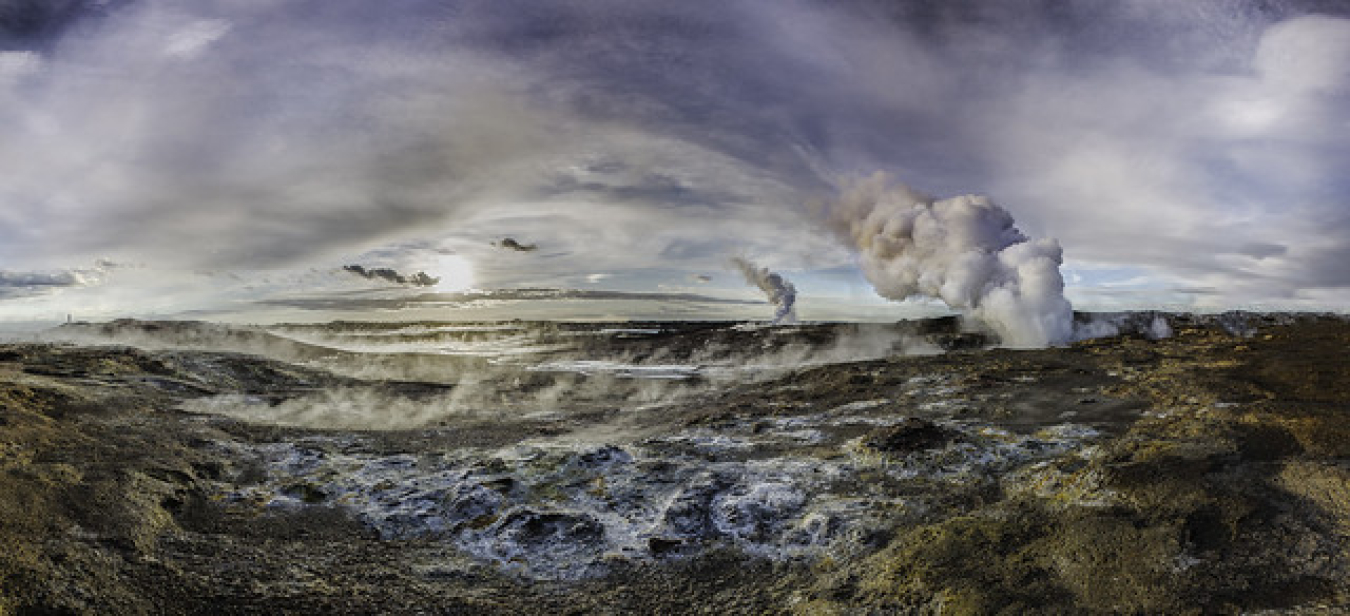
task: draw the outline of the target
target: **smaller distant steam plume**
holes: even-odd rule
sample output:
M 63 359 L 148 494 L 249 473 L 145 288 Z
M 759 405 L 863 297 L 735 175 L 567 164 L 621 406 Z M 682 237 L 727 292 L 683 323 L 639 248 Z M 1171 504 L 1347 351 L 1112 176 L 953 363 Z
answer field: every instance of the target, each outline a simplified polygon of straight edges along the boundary
M 413 286 L 428 287 L 436 285 L 441 279 L 430 276 L 424 272 L 419 271 L 415 274 L 406 276 L 390 268 L 367 268 L 360 265 L 345 265 L 343 270 L 367 279 L 382 280 L 395 284 Z
M 732 260 L 744 277 L 747 282 L 756 286 L 764 293 L 771 304 L 775 306 L 775 316 L 773 322 L 775 324 L 796 322 L 795 306 L 796 288 L 779 274 L 773 272 L 766 268 L 762 268 L 743 258 L 736 257 Z
M 511 237 L 507 237 L 498 242 L 494 242 L 493 244 L 501 248 L 522 252 L 531 252 L 537 250 L 537 245 L 533 244 L 523 244 Z

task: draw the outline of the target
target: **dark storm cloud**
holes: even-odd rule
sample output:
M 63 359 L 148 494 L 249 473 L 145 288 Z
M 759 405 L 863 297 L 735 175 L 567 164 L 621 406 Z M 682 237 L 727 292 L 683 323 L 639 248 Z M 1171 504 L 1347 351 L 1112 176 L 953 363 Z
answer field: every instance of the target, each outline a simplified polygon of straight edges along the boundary
M 390 268 L 369 268 L 359 265 L 344 265 L 343 270 L 366 279 L 381 280 L 394 284 L 427 287 L 436 285 L 440 279 L 419 271 L 415 274 L 405 276 Z
M 507 237 L 493 244 L 501 248 L 521 252 L 531 252 L 537 250 L 537 245 L 533 244 L 523 244 L 511 237 Z
M 13 50 L 46 50 L 71 29 L 101 18 L 125 3 L 121 1 L 75 0 L 0 0 L 0 51 Z

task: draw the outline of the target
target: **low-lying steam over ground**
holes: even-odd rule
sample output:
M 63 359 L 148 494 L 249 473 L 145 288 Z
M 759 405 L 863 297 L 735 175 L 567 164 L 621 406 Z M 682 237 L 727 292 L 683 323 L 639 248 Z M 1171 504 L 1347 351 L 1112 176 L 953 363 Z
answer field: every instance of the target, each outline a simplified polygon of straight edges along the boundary
M 7 611 L 452 613 L 689 612 L 713 604 L 733 612 L 882 613 L 1073 611 L 1155 613 L 1345 608 L 1350 605 L 1350 453 L 1344 413 L 1350 401 L 1350 321 L 1330 315 L 1186 314 L 1146 313 L 1077 315 L 1070 329 L 1085 341 L 1039 350 L 1010 350 L 986 329 L 953 317 L 891 324 L 611 323 L 336 323 L 245 327 L 192 322 L 119 322 L 64 325 L 33 340 L 0 345 L 0 545 L 0 607 Z M 990 206 L 965 200 L 943 216 L 993 216 Z

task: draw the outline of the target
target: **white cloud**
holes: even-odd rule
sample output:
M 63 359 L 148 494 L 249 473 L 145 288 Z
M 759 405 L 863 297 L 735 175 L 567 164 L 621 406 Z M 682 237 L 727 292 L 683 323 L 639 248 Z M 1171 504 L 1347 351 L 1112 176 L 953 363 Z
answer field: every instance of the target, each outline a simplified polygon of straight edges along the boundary
M 228 21 L 217 19 L 208 19 L 194 22 L 170 36 L 164 48 L 164 53 L 169 56 L 185 59 L 190 59 L 198 55 L 209 46 L 227 33 L 231 27 Z
M 0 87 L 12 87 L 14 83 L 20 79 L 31 75 L 39 71 L 42 63 L 41 59 L 36 53 L 25 51 L 0 51 Z
M 1262 36 L 1253 64 L 1260 77 L 1273 87 L 1295 94 L 1311 93 L 1342 94 L 1350 87 L 1350 19 L 1311 15 L 1296 18 L 1271 26 Z
M 328 270 L 381 250 L 389 263 L 420 270 L 447 249 L 470 259 L 481 286 L 543 285 L 612 273 L 603 284 L 677 282 L 741 254 L 799 272 L 851 264 L 810 209 L 846 179 L 882 170 L 938 196 L 987 192 L 1031 235 L 1059 237 L 1068 263 L 1135 268 L 1170 287 L 1230 289 L 1243 299 L 1334 298 L 1350 281 L 1345 268 L 1350 121 L 1350 19 L 1301 13 L 1291 0 L 1256 6 L 1235 0 L 1092 2 L 1069 2 L 1052 15 L 1031 1 L 922 3 L 560 1 L 545 3 L 415 0 L 395 10 L 378 3 L 332 0 L 321 12 L 302 2 L 144 1 L 124 5 L 53 43 L 51 52 L 0 52 L 0 169 L 0 263 L 18 272 L 72 268 L 101 256 L 147 264 L 162 277 L 113 276 L 96 290 L 104 302 L 135 301 L 134 284 L 165 291 L 165 310 L 240 305 L 258 288 L 203 284 L 192 271 Z M 510 236 L 540 249 L 521 253 L 493 249 L 489 242 Z M 329 289 L 326 278 L 296 274 L 292 281 Z

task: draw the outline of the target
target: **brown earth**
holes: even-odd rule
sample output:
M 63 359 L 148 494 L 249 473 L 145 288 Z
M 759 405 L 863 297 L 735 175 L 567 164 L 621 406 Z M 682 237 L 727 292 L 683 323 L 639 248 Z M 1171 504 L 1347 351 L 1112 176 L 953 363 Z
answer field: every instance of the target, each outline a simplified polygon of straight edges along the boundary
M 1235 336 L 1212 324 L 1193 323 L 1163 341 L 1123 335 L 1039 351 L 974 350 L 807 368 L 775 381 L 739 387 L 670 410 L 668 426 L 717 426 L 793 416 L 852 402 L 895 398 L 917 376 L 947 374 L 966 391 L 959 414 L 1017 431 L 1067 413 L 1104 433 L 1093 454 L 1060 457 L 1016 475 L 951 489 L 933 510 L 904 513 L 863 552 L 832 554 L 810 561 L 775 562 L 720 548 L 681 558 L 615 564 L 609 575 L 572 581 L 537 581 L 500 572 L 489 565 L 437 566 L 465 558 L 435 539 L 384 540 L 338 505 L 275 511 L 219 500 L 220 483 L 246 484 L 258 470 L 216 445 L 222 441 L 274 442 L 315 432 L 208 420 L 176 410 L 182 400 L 221 392 L 282 395 L 353 383 L 352 379 L 253 356 L 193 351 L 151 352 L 122 348 L 0 344 L 0 614 L 352 613 L 543 614 L 620 613 L 980 614 L 1001 613 L 1326 613 L 1350 610 L 1350 327 L 1344 319 L 1309 317 L 1262 324 L 1253 336 Z M 856 435 L 879 456 L 901 456 L 948 443 L 954 436 L 916 419 L 893 429 Z M 511 441 L 532 430 L 527 424 L 476 419 L 437 445 Z M 411 431 L 381 434 L 391 451 L 427 446 L 423 434 Z M 824 459 L 845 454 L 821 445 L 808 454 Z

